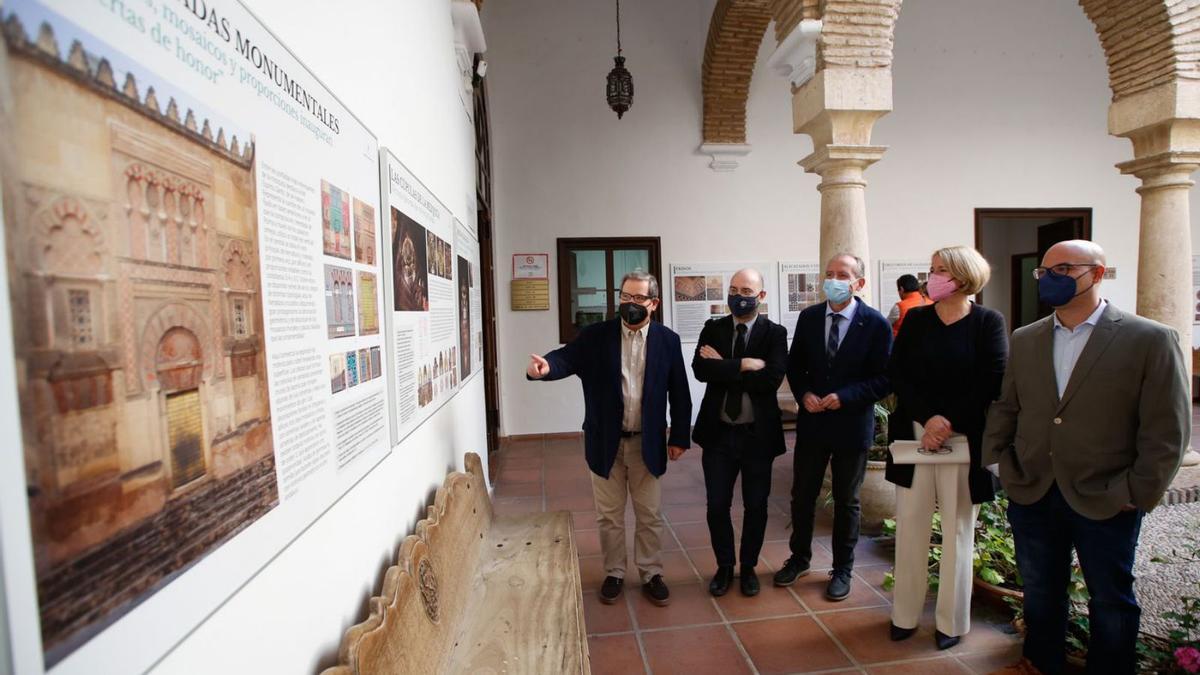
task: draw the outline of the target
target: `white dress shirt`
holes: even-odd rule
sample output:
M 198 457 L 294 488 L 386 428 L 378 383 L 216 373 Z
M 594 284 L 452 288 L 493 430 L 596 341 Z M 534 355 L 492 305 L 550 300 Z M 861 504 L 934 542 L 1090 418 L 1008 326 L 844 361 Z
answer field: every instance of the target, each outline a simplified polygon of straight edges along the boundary
M 624 407 L 622 429 L 625 431 L 640 432 L 642 428 L 641 407 L 645 367 L 645 348 L 649 322 L 636 330 L 630 330 L 622 321 L 621 328 L 622 339 L 621 354 L 621 372 Z
M 842 310 L 835 312 L 827 300 L 823 345 L 827 345 L 832 321 L 831 317 L 834 313 L 839 315 L 844 318 L 839 321 L 838 345 L 839 349 L 856 312 L 859 301 L 857 297 L 853 296 L 850 301 Z
M 1095 327 L 1108 304 L 1103 298 L 1099 305 L 1091 315 L 1072 330 L 1065 327 L 1060 321 L 1056 311 L 1053 316 L 1053 362 L 1059 399 L 1061 399 L 1069 382 L 1073 370 Z

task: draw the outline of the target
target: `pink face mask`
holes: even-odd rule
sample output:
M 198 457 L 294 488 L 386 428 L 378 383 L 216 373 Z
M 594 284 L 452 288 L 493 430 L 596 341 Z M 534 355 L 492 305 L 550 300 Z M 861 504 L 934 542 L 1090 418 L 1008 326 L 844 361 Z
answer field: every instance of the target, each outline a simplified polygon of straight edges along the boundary
M 937 302 L 949 297 L 955 293 L 958 289 L 958 285 L 955 280 L 947 275 L 938 273 L 928 275 L 927 282 L 927 292 L 928 296 L 932 301 Z

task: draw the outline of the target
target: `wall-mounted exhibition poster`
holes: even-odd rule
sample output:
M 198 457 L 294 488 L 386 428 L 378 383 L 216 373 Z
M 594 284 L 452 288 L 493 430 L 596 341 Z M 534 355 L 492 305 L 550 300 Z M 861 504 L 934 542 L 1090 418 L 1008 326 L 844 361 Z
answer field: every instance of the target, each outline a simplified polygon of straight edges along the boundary
M 480 246 L 475 234 L 455 218 L 455 246 L 457 253 L 456 281 L 458 288 L 458 306 L 460 379 L 464 381 L 482 369 L 483 351 L 482 294 L 480 272 Z
M 880 260 L 877 264 L 878 271 L 874 283 L 874 300 L 872 304 L 882 313 L 886 316 L 894 304 L 898 302 L 897 281 L 903 275 L 910 274 L 916 277 L 921 284 L 927 280 L 929 269 L 929 259 L 925 260 L 907 260 L 903 261 L 887 260 Z
M 454 394 L 460 378 L 459 347 L 458 289 L 455 282 L 455 225 L 449 210 L 389 151 L 380 152 L 380 171 L 386 227 L 384 239 L 391 251 L 389 262 L 384 267 L 384 284 L 392 297 L 386 301 L 385 324 L 387 340 L 391 343 L 389 371 L 394 399 L 392 421 L 396 428 L 395 438 L 398 443 Z
M 378 256 L 352 257 L 354 232 L 379 229 L 378 142 L 246 8 L 236 1 L 85 3 L 74 0 L 8 0 L 1 9 L 5 43 L 0 61 L 0 156 L 5 157 L 3 217 L 7 272 L 0 280 L 0 297 L 12 298 L 13 344 L 17 381 L 0 383 L 17 398 L 0 400 L 20 426 L 7 432 L 23 451 L 0 454 L 0 492 L 26 496 L 0 512 L 5 591 L 16 671 L 64 673 L 143 672 L 209 615 L 389 451 L 384 379 L 362 380 L 357 354 L 375 355 L 383 338 L 355 328 L 358 273 L 378 274 Z M 453 311 L 445 329 L 453 345 Z
M 759 308 L 760 313 L 777 320 L 770 312 L 778 304 L 777 289 L 777 276 L 772 273 L 776 268 L 775 263 L 693 263 L 689 264 L 672 264 L 670 283 L 661 293 L 671 299 L 671 326 L 680 336 L 683 342 L 696 342 L 704 325 L 709 319 L 719 317 L 729 313 L 726 300 L 731 280 L 738 270 L 745 268 L 754 268 L 762 274 L 767 297 Z
M 824 273 L 819 263 L 779 262 L 778 267 L 778 285 L 781 295 L 778 301 L 780 308 L 780 322 L 787 329 L 789 341 L 800 313 L 809 306 L 823 301 L 822 292 Z

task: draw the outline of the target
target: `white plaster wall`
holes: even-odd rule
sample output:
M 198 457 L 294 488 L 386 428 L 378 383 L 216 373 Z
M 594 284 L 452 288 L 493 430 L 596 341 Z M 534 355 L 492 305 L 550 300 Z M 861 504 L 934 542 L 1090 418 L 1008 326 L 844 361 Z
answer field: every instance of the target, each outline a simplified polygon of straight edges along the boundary
M 485 3 L 493 136 L 502 434 L 579 431 L 583 401 L 577 381 L 528 384 L 523 375 L 529 352 L 557 347 L 556 311 L 511 313 L 507 301 L 509 255 L 519 252 L 551 252 L 551 279 L 555 279 L 555 239 L 560 236 L 655 235 L 662 237 L 664 273 L 671 263 L 749 260 L 816 260 L 819 210 L 818 179 L 795 164 L 812 150 L 807 137 L 792 135 L 789 87 L 764 66 L 774 44 L 771 29 L 759 54 L 748 106 L 749 141 L 755 148 L 734 173 L 716 174 L 696 149 L 701 140 L 701 59 L 714 0 L 676 0 L 623 4 L 622 39 L 636 88 L 633 107 L 620 122 L 604 103 L 604 79 L 616 48 L 612 3 L 583 0 L 526 0 Z M 872 259 L 923 258 L 938 246 L 973 242 L 974 207 L 1093 207 L 1093 237 L 1107 249 L 1119 278 L 1106 284 L 1109 298 L 1130 310 L 1135 304 L 1138 204 L 1136 179 L 1121 175 L 1112 165 L 1130 158 L 1129 143 L 1107 135 L 1106 116 L 1110 94 L 1102 51 L 1092 26 L 1076 3 L 1038 0 L 910 0 L 903 5 L 896 33 L 894 111 L 877 123 L 873 141 L 891 146 L 883 160 L 868 170 L 867 201 Z M 558 307 L 554 281 L 551 306 Z
M 461 468 L 463 452 L 485 452 L 483 379 L 475 378 L 262 570 L 158 665 L 157 673 L 313 673 L 333 663 L 344 629 L 366 617 L 366 598 L 379 590 L 385 568 L 449 469 Z M 359 0 L 334 6 L 319 0 L 249 0 L 250 7 L 413 172 L 463 221 L 474 217 L 474 145 L 472 128 L 459 100 L 449 0 Z

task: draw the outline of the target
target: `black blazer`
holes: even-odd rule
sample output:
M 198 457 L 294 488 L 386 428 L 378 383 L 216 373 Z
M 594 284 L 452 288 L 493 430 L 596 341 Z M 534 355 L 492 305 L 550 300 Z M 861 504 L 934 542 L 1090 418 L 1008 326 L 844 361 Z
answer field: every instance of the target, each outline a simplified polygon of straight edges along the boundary
M 624 410 L 621 375 L 621 322 L 619 318 L 587 326 L 568 344 L 545 355 L 551 370 L 542 380 L 550 381 L 578 375 L 582 383 L 585 402 L 584 434 L 586 460 L 593 473 L 608 479 L 620 443 Z M 642 454 L 647 467 L 655 477 L 665 474 L 667 458 L 666 445 L 690 448 L 691 399 L 679 335 L 657 322 L 651 320 L 647 334 L 645 368 L 642 396 Z M 666 419 L 668 399 L 670 403 L 671 425 L 668 440 Z
M 787 376 L 790 387 L 800 407 L 797 419 L 796 447 L 817 446 L 840 450 L 865 451 L 871 447 L 874 435 L 874 404 L 891 392 L 886 368 L 892 341 L 892 331 L 889 323 L 879 312 L 858 299 L 858 306 L 831 365 L 826 356 L 825 320 L 828 303 L 822 303 L 808 307 L 798 317 L 788 361 Z M 807 391 L 820 397 L 837 392 L 842 408 L 814 414 L 807 412 L 801 400 Z
M 962 364 L 960 377 L 938 379 L 929 373 L 931 360 L 947 353 L 929 336 L 942 324 L 933 305 L 913 308 L 906 315 L 892 353 L 889 370 L 899 405 L 889 420 L 890 440 L 913 440 L 915 436 L 912 426 L 914 422 L 923 425 L 936 414 L 947 417 L 954 432 L 964 434 L 969 442 L 971 462 L 968 480 L 973 504 L 994 500 L 994 477 L 981 464 L 982 439 L 989 404 L 999 396 L 1008 353 L 1007 329 L 1003 315 L 994 310 L 972 303 L 970 313 L 962 320 L 967 322 L 969 363 Z M 893 464 L 889 453 L 885 474 L 886 480 L 903 487 L 911 487 L 915 466 L 910 464 Z M 950 409 L 937 409 L 933 396 L 954 402 Z
M 729 383 L 738 383 L 749 396 L 753 408 L 755 437 L 758 442 L 755 450 L 771 457 L 783 454 L 786 450 L 777 393 L 784 376 L 787 360 L 786 329 L 760 314 L 753 323 L 746 346 L 745 357 L 762 359 L 766 366 L 758 371 L 740 372 L 740 359 L 733 359 L 734 321 L 732 315 L 709 320 L 699 336 L 692 365 L 696 379 L 707 384 L 692 437 L 702 447 L 721 443 L 722 423 L 720 417 Z M 723 358 L 719 360 L 700 357 L 700 348 L 706 345 L 713 347 Z

